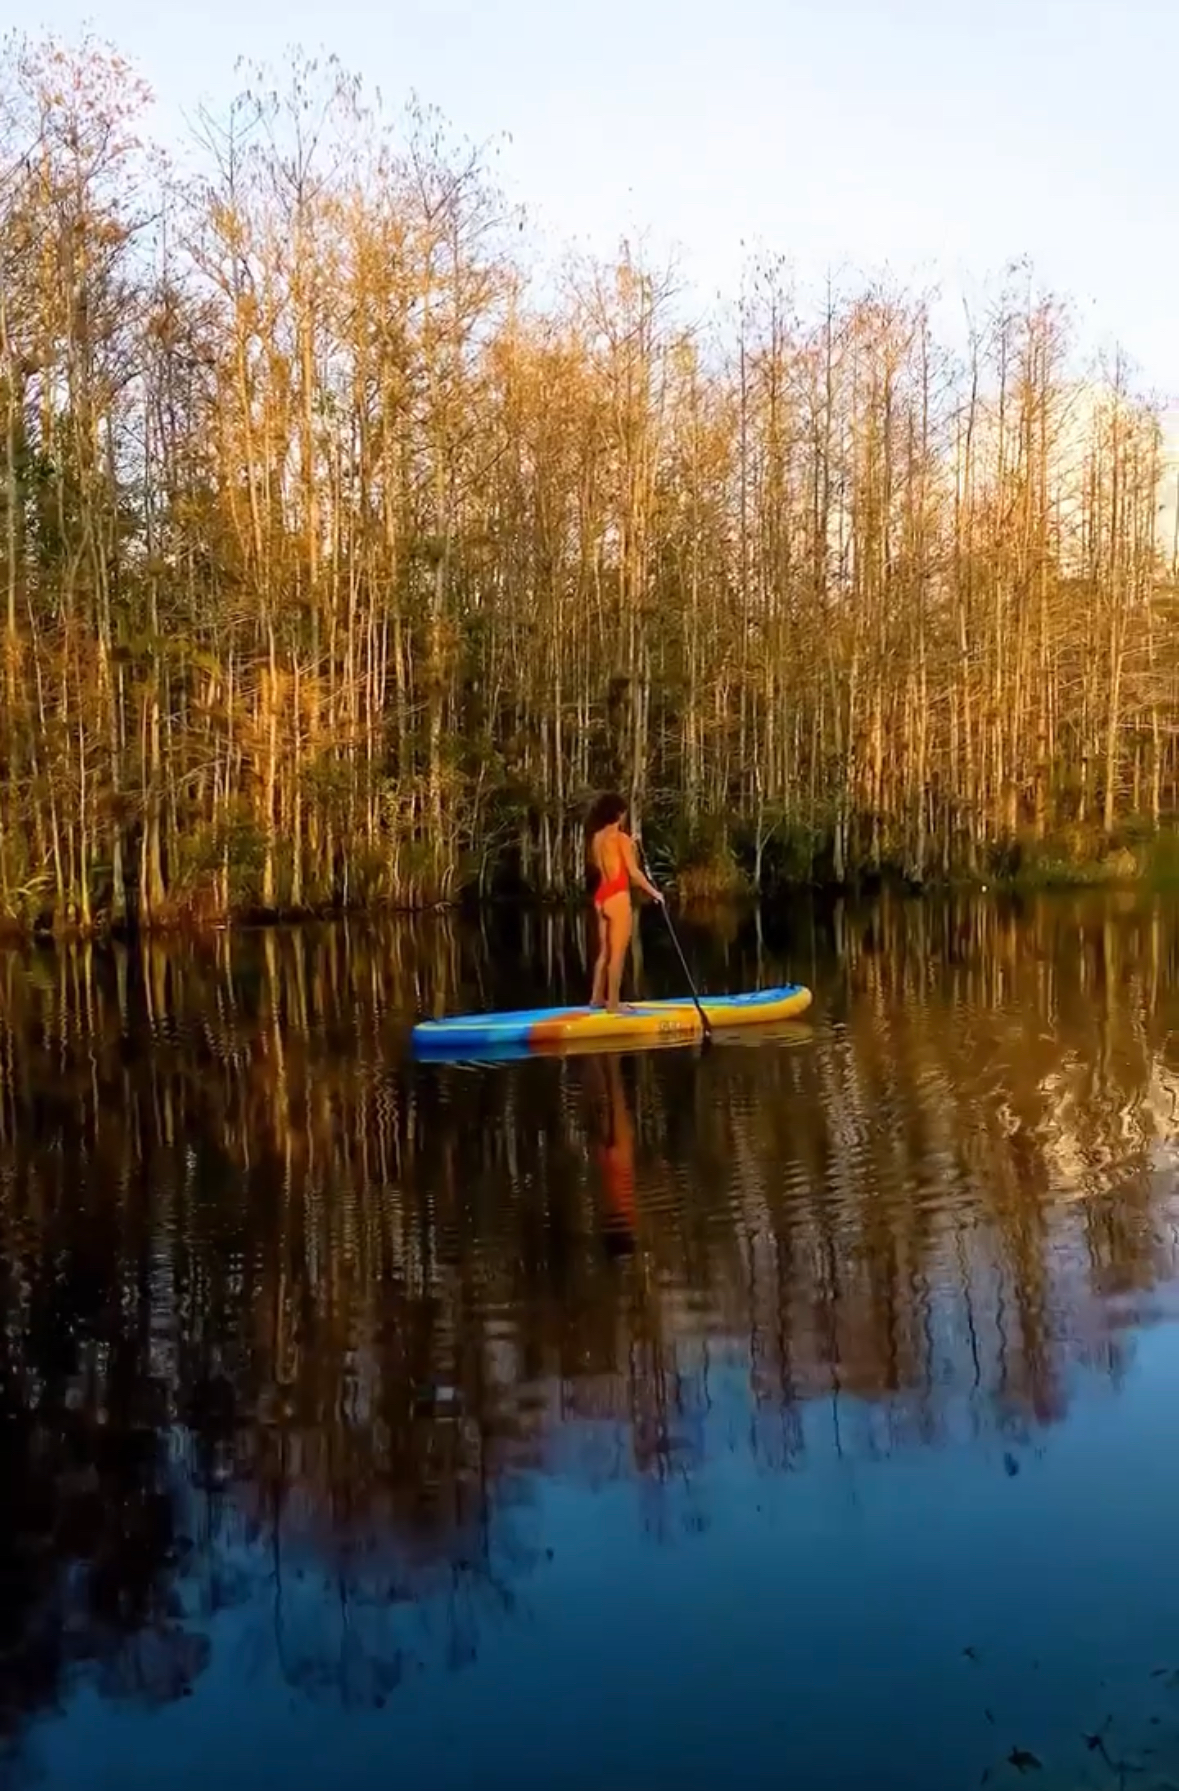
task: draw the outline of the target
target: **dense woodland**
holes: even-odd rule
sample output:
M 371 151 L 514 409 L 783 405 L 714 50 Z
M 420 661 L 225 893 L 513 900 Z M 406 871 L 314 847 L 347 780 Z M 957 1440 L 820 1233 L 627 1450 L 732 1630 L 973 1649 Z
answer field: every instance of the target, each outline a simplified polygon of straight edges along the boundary
M 486 157 L 454 145 L 433 115 L 412 110 L 391 126 L 342 73 L 294 60 L 276 96 L 259 81 L 221 116 L 201 116 L 174 164 L 146 139 L 148 94 L 113 51 L 10 42 L 0 86 L 0 914 L 58 926 L 392 902 L 420 904 L 495 886 L 556 895 L 583 887 L 583 805 L 605 783 L 625 788 L 659 862 L 679 865 L 683 886 L 893 870 L 915 879 L 1104 853 L 1144 839 L 1179 808 L 1179 656 L 1172 628 L 1175 558 L 1159 524 L 1165 472 L 1158 406 L 1138 393 L 1122 361 L 1083 363 L 1066 308 L 1016 269 L 955 351 L 933 339 L 928 298 L 871 284 L 800 306 L 780 265 L 753 265 L 732 313 L 686 323 L 683 293 L 625 249 L 612 266 L 572 262 L 540 282 Z

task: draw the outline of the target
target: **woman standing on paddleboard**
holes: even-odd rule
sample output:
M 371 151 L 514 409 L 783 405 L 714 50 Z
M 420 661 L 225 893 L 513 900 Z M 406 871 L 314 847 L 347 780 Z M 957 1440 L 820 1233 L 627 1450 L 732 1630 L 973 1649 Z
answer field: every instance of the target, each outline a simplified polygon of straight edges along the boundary
M 614 793 L 601 796 L 592 807 L 587 823 L 588 854 L 593 874 L 593 902 L 598 924 L 598 953 L 595 965 L 590 1006 L 605 1006 L 610 1013 L 620 1012 L 621 981 L 633 923 L 630 889 L 633 883 L 659 904 L 664 898 L 650 882 L 639 865 L 633 841 L 624 829 L 628 806 L 622 797 Z

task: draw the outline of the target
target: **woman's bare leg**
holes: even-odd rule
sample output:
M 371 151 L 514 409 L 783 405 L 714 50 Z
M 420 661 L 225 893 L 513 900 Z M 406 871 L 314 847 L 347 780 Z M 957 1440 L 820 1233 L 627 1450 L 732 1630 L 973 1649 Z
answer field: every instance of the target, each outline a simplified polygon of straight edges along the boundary
M 604 912 L 600 908 L 597 912 L 598 932 L 598 950 L 594 968 L 590 1005 L 595 1008 L 605 1004 L 609 961 L 610 941 L 609 923 Z
M 613 898 L 607 903 L 605 912 L 609 928 L 609 958 L 607 980 L 607 1009 L 614 1014 L 620 1010 L 621 983 L 626 956 L 631 937 L 632 913 L 629 894 L 623 894 Z

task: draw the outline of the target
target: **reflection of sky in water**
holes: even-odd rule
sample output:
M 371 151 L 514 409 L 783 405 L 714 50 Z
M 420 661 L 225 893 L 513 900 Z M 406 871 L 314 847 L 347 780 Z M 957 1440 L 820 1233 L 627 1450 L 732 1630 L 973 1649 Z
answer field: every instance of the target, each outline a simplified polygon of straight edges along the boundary
M 460 1671 L 447 1671 L 448 1597 L 438 1592 L 421 1607 L 344 1609 L 336 1589 L 292 1560 L 284 1572 L 280 1630 L 289 1665 L 312 1657 L 349 1677 L 358 1703 L 380 1693 L 368 1657 L 406 1652 L 406 1678 L 381 1709 L 343 1708 L 338 1678 L 311 1697 L 282 1684 L 277 1667 L 273 1561 L 262 1548 L 231 1550 L 253 1586 L 249 1602 L 212 1622 L 213 1660 L 190 1699 L 144 1721 L 81 1690 L 64 1719 L 40 1724 L 30 1748 L 54 1783 L 105 1790 L 250 1784 L 258 1773 L 296 1787 L 315 1784 L 543 1787 L 777 1785 L 967 1786 L 1018 1743 L 1061 1772 L 1086 1756 L 1080 1734 L 1117 1715 L 1110 1743 L 1131 1730 L 1137 1754 L 1179 1738 L 1179 1699 L 1152 1670 L 1179 1665 L 1179 1580 L 1170 1567 L 1179 1494 L 1179 1436 L 1163 1421 L 1179 1385 L 1179 1330 L 1170 1325 L 1141 1332 L 1120 1391 L 1085 1376 L 1076 1383 L 1067 1421 L 1016 1440 L 951 1420 L 946 1447 L 841 1452 L 840 1429 L 862 1430 L 867 1414 L 852 1401 L 811 1400 L 803 1410 L 804 1467 L 760 1469 L 751 1448 L 748 1381 L 736 1367 L 713 1371 L 699 1446 L 704 1465 L 659 1486 L 622 1479 L 587 1488 L 583 1461 L 530 1481 L 492 1523 L 493 1567 L 501 1530 L 534 1559 L 528 1571 L 509 1560 L 510 1612 L 490 1592 L 474 1593 L 474 1658 Z
M 63 1482 L 102 1470 L 102 1498 L 132 1512 L 100 1537 L 116 1593 L 135 1578 L 137 1496 L 153 1485 L 155 1437 L 168 1438 L 167 1491 L 192 1554 L 152 1562 L 190 1641 L 144 1629 L 61 1689 L 29 1694 L 25 1759 L 51 1791 L 257 1786 L 504 1786 L 506 1791 L 868 1785 L 927 1791 L 1016 1781 L 1004 1758 L 1017 1746 L 1045 1760 L 1037 1786 L 1116 1783 L 1081 1738 L 1111 1715 L 1110 1752 L 1179 1767 L 1179 1695 L 1154 1670 L 1179 1668 L 1179 1580 L 1169 1569 L 1179 1478 L 1173 1411 L 1179 1371 L 1174 1036 L 1179 1036 L 1179 909 L 1088 927 L 1084 904 L 1041 904 L 1017 923 L 994 905 L 881 904 L 835 948 L 816 924 L 810 956 L 703 963 L 700 982 L 732 988 L 799 975 L 823 992 L 801 1045 L 630 1058 L 622 1075 L 588 1062 L 409 1073 L 384 1018 L 419 972 L 423 931 L 337 953 L 308 933 L 224 942 L 242 966 L 168 960 L 173 1016 L 125 1055 L 124 1017 L 96 969 L 96 1026 L 63 1069 L 64 996 L 48 970 L 0 1020 L 18 1076 L 0 1091 L 0 1264 L 7 1272 L 2 1396 L 46 1470 L 65 1540 L 34 1538 L 49 1565 L 27 1608 L 39 1615 L 67 1577 L 84 1653 L 88 1607 Z M 634 1202 L 610 1203 L 599 1146 L 632 1135 Z M 192 1407 L 218 1492 L 199 1492 Z M 504 1005 L 489 978 L 445 1005 Z M 560 957 L 532 952 L 534 983 Z

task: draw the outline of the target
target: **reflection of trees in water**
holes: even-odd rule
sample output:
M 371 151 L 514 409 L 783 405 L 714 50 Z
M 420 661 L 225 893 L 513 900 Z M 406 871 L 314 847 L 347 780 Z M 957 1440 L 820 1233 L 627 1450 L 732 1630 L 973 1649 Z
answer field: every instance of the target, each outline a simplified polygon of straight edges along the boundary
M 167 1411 L 144 1374 L 143 1287 L 131 1262 L 116 1263 L 116 1235 L 92 1224 L 83 1248 L 54 1247 L 33 1231 L 23 1256 L 4 1264 L 4 1327 L 0 1343 L 0 1738 L 13 1735 L 26 1711 L 53 1703 L 72 1674 L 88 1668 L 106 1697 L 160 1704 L 185 1696 L 207 1661 L 208 1641 L 188 1623 L 177 1585 L 192 1545 L 176 1526 L 177 1487 L 166 1444 Z M 11 1189 L 5 1215 L 12 1218 Z
M 415 1010 L 534 999 L 583 986 L 577 933 L 531 916 L 509 950 L 445 924 L 220 936 L 214 945 L 0 958 L 0 1234 L 3 1256 L 3 1705 L 6 1723 L 51 1700 L 83 1661 L 118 1695 L 177 1697 L 204 1665 L 210 1619 L 228 1605 L 248 1613 L 252 1652 L 306 1692 L 377 1704 L 426 1658 L 469 1659 L 485 1626 L 503 1620 L 544 1555 L 532 1495 L 538 1471 L 638 1483 L 650 1530 L 673 1535 L 707 1521 L 695 1468 L 714 1448 L 740 1449 L 774 1472 L 804 1457 L 807 1408 L 828 1413 L 834 1446 L 870 1455 L 973 1427 L 1021 1427 L 1060 1416 L 1071 1365 L 1123 1372 L 1126 1325 L 1176 1263 L 1169 1173 L 1179 928 L 1167 910 L 1101 899 L 1009 905 L 891 903 L 792 918 L 788 968 L 819 990 L 819 1023 L 804 1046 L 418 1071 L 401 1055 L 402 1021 Z M 715 936 L 697 964 L 711 986 L 746 986 L 774 948 L 770 923 Z M 655 947 L 642 971 L 648 988 L 675 986 Z

